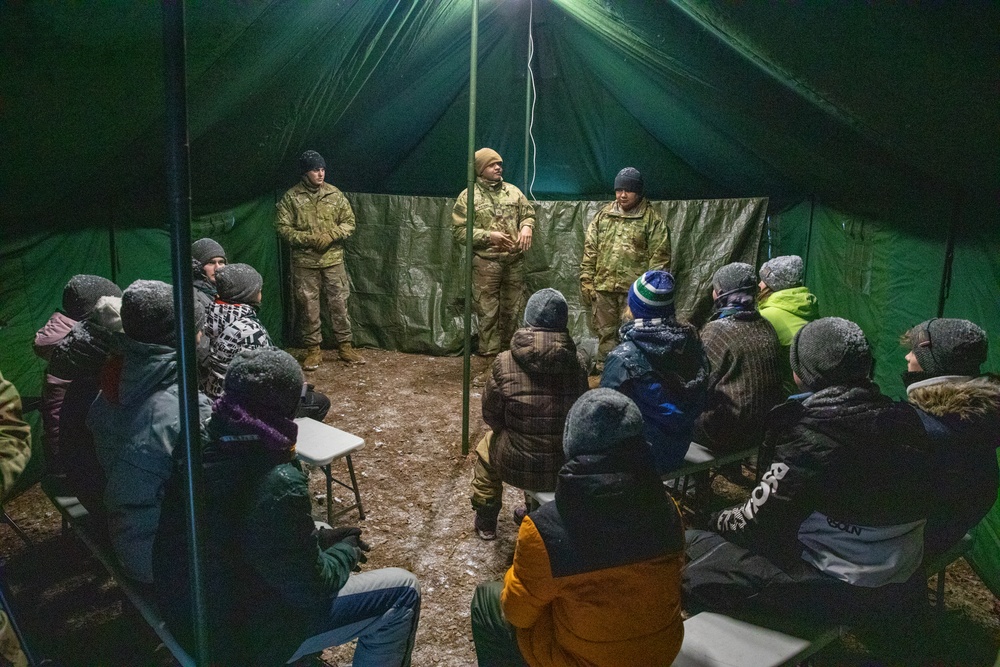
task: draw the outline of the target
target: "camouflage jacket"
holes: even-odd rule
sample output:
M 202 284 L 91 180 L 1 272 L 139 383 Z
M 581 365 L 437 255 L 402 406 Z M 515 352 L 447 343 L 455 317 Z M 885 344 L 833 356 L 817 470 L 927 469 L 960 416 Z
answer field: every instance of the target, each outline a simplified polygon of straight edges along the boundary
M 339 189 L 324 182 L 315 193 L 311 191 L 301 182 L 288 190 L 277 205 L 276 229 L 279 236 L 291 246 L 292 263 L 297 266 L 312 268 L 323 268 L 342 263 L 344 259 L 344 240 L 355 231 L 355 217 L 349 202 Z
M 21 399 L 14 385 L 7 381 L 0 374 L 0 505 L 4 497 L 13 487 L 15 482 L 25 467 L 31 455 L 30 425 L 23 421 L 22 414 Z
M 627 292 L 632 283 L 647 270 L 669 270 L 671 259 L 671 246 L 669 229 L 658 213 L 654 211 L 647 199 L 642 199 L 632 212 L 623 213 L 615 202 L 609 203 L 597 213 L 586 232 L 583 256 L 581 262 L 580 278 L 582 286 L 590 286 L 599 291 Z
M 534 227 L 535 215 L 534 207 L 516 186 L 502 181 L 496 184 L 490 183 L 481 178 L 477 178 L 474 194 L 475 218 L 473 222 L 473 249 L 475 254 L 488 259 L 511 258 L 519 256 L 522 252 L 517 249 L 510 252 L 498 252 L 489 244 L 489 234 L 493 231 L 503 232 L 516 241 L 523 226 Z M 464 246 L 466 238 L 467 188 L 458 197 L 453 209 L 453 232 L 456 243 Z

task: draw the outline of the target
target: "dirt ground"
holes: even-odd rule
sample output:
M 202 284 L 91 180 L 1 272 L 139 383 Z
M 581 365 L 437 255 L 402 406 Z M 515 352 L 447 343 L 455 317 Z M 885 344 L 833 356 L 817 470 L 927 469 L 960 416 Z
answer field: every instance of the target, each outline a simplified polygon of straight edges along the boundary
M 413 355 L 364 349 L 367 365 L 347 367 L 336 360 L 336 353 L 327 350 L 325 364 L 308 378 L 333 401 L 326 422 L 365 438 L 365 448 L 353 456 L 367 519 L 359 522 L 356 510 L 345 513 L 336 523 L 361 526 L 372 548 L 366 569 L 388 566 L 406 567 L 420 577 L 423 593 L 422 613 L 413 659 L 415 667 L 475 665 L 468 609 L 475 585 L 482 581 L 501 578 L 512 560 L 516 530 L 510 511 L 524 500 L 517 490 L 507 489 L 496 542 L 483 542 L 474 534 L 468 497 L 473 457 L 461 455 L 462 359 Z M 38 638 L 39 652 L 68 666 L 115 665 L 169 665 L 174 663 L 151 630 L 100 567 L 70 536 L 61 536 L 59 516 L 37 486 L 8 504 L 6 511 L 28 534 L 36 546 L 28 550 L 7 526 L 0 527 L 0 556 L 6 558 L 6 576 L 28 632 Z M 994 598 L 962 559 L 948 569 L 945 613 L 924 623 L 908 619 L 909 632 L 881 630 L 852 634 L 816 656 L 816 665 L 885 664 L 992 665 L 1000 642 L 1000 621 L 994 610 Z M 323 473 L 313 469 L 311 479 L 316 519 L 325 518 Z M 482 432 L 479 389 L 472 389 L 470 450 Z M 717 504 L 735 501 L 748 490 L 717 478 Z M 323 659 L 328 665 L 348 665 L 353 647 L 345 646 L 325 651 Z M 335 485 L 334 505 L 351 505 L 352 493 Z M 334 476 L 348 477 L 345 463 L 334 463 Z M 473 359 L 473 371 L 481 370 L 482 361 Z

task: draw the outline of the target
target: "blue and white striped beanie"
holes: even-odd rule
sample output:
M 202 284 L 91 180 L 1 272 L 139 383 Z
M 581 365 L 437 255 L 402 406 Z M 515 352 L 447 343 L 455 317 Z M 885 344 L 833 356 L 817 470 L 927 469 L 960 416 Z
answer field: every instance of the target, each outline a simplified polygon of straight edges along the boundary
M 631 285 L 628 295 L 628 306 L 633 316 L 637 319 L 648 319 L 672 317 L 675 313 L 674 300 L 674 277 L 668 271 L 649 271 L 644 274 Z

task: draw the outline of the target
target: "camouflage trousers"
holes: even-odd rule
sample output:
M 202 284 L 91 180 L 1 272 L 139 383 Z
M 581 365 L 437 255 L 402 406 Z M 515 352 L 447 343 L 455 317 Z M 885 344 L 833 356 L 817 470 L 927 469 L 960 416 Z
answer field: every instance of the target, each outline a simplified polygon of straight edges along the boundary
M 513 333 L 518 328 L 525 304 L 524 261 L 521 256 L 514 260 L 490 260 L 474 255 L 472 283 L 473 304 L 478 320 L 478 353 L 482 355 L 494 355 L 508 348 Z
M 503 487 L 501 478 L 490 464 L 489 457 L 489 449 L 493 434 L 492 430 L 488 430 L 475 448 L 476 458 L 473 475 L 471 503 L 474 510 L 481 514 L 496 517 L 499 513 L 502 506 Z
M 298 315 L 300 343 L 305 347 L 317 347 L 322 343 L 321 322 L 321 307 L 325 302 L 326 312 L 337 344 L 352 342 L 351 325 L 347 309 L 347 300 L 350 294 L 349 282 L 344 262 L 329 267 L 315 268 L 293 266 L 292 273 Z
M 618 333 L 624 318 L 624 312 L 627 305 L 628 292 L 616 292 L 596 291 L 596 297 L 591 304 L 591 310 L 594 332 L 599 339 L 598 348 L 597 362 L 602 363 L 607 355 L 618 343 Z

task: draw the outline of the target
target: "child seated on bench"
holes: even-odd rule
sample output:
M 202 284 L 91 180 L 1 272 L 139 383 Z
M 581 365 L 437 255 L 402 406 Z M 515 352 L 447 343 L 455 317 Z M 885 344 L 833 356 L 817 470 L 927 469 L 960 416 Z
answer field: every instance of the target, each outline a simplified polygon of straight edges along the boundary
M 202 567 L 211 658 L 206 665 L 280 665 L 357 638 L 354 665 L 409 666 L 420 609 L 420 591 L 416 577 L 404 569 L 388 568 L 352 575 L 351 571 L 367 560 L 358 527 L 315 531 L 307 479 L 294 455 L 298 426 L 293 420 L 304 380 L 299 364 L 287 353 L 276 349 L 243 350 L 229 365 L 221 397 L 214 405 L 202 456 Z M 154 577 L 157 601 L 170 630 L 190 652 L 192 644 L 191 611 L 184 470 L 177 469 L 167 490 L 154 550 Z
M 792 340 L 790 364 L 802 392 L 769 413 L 765 446 L 774 446 L 769 468 L 747 502 L 716 514 L 710 521 L 712 531 L 688 531 L 688 563 L 684 573 L 684 604 L 689 612 L 708 610 L 732 615 L 753 611 L 850 624 L 888 617 L 910 618 L 909 611 L 926 600 L 924 571 L 921 566 L 929 484 L 928 444 L 920 418 L 911 406 L 889 400 L 870 379 L 873 361 L 869 345 L 858 325 L 840 318 L 823 318 L 805 325 Z

